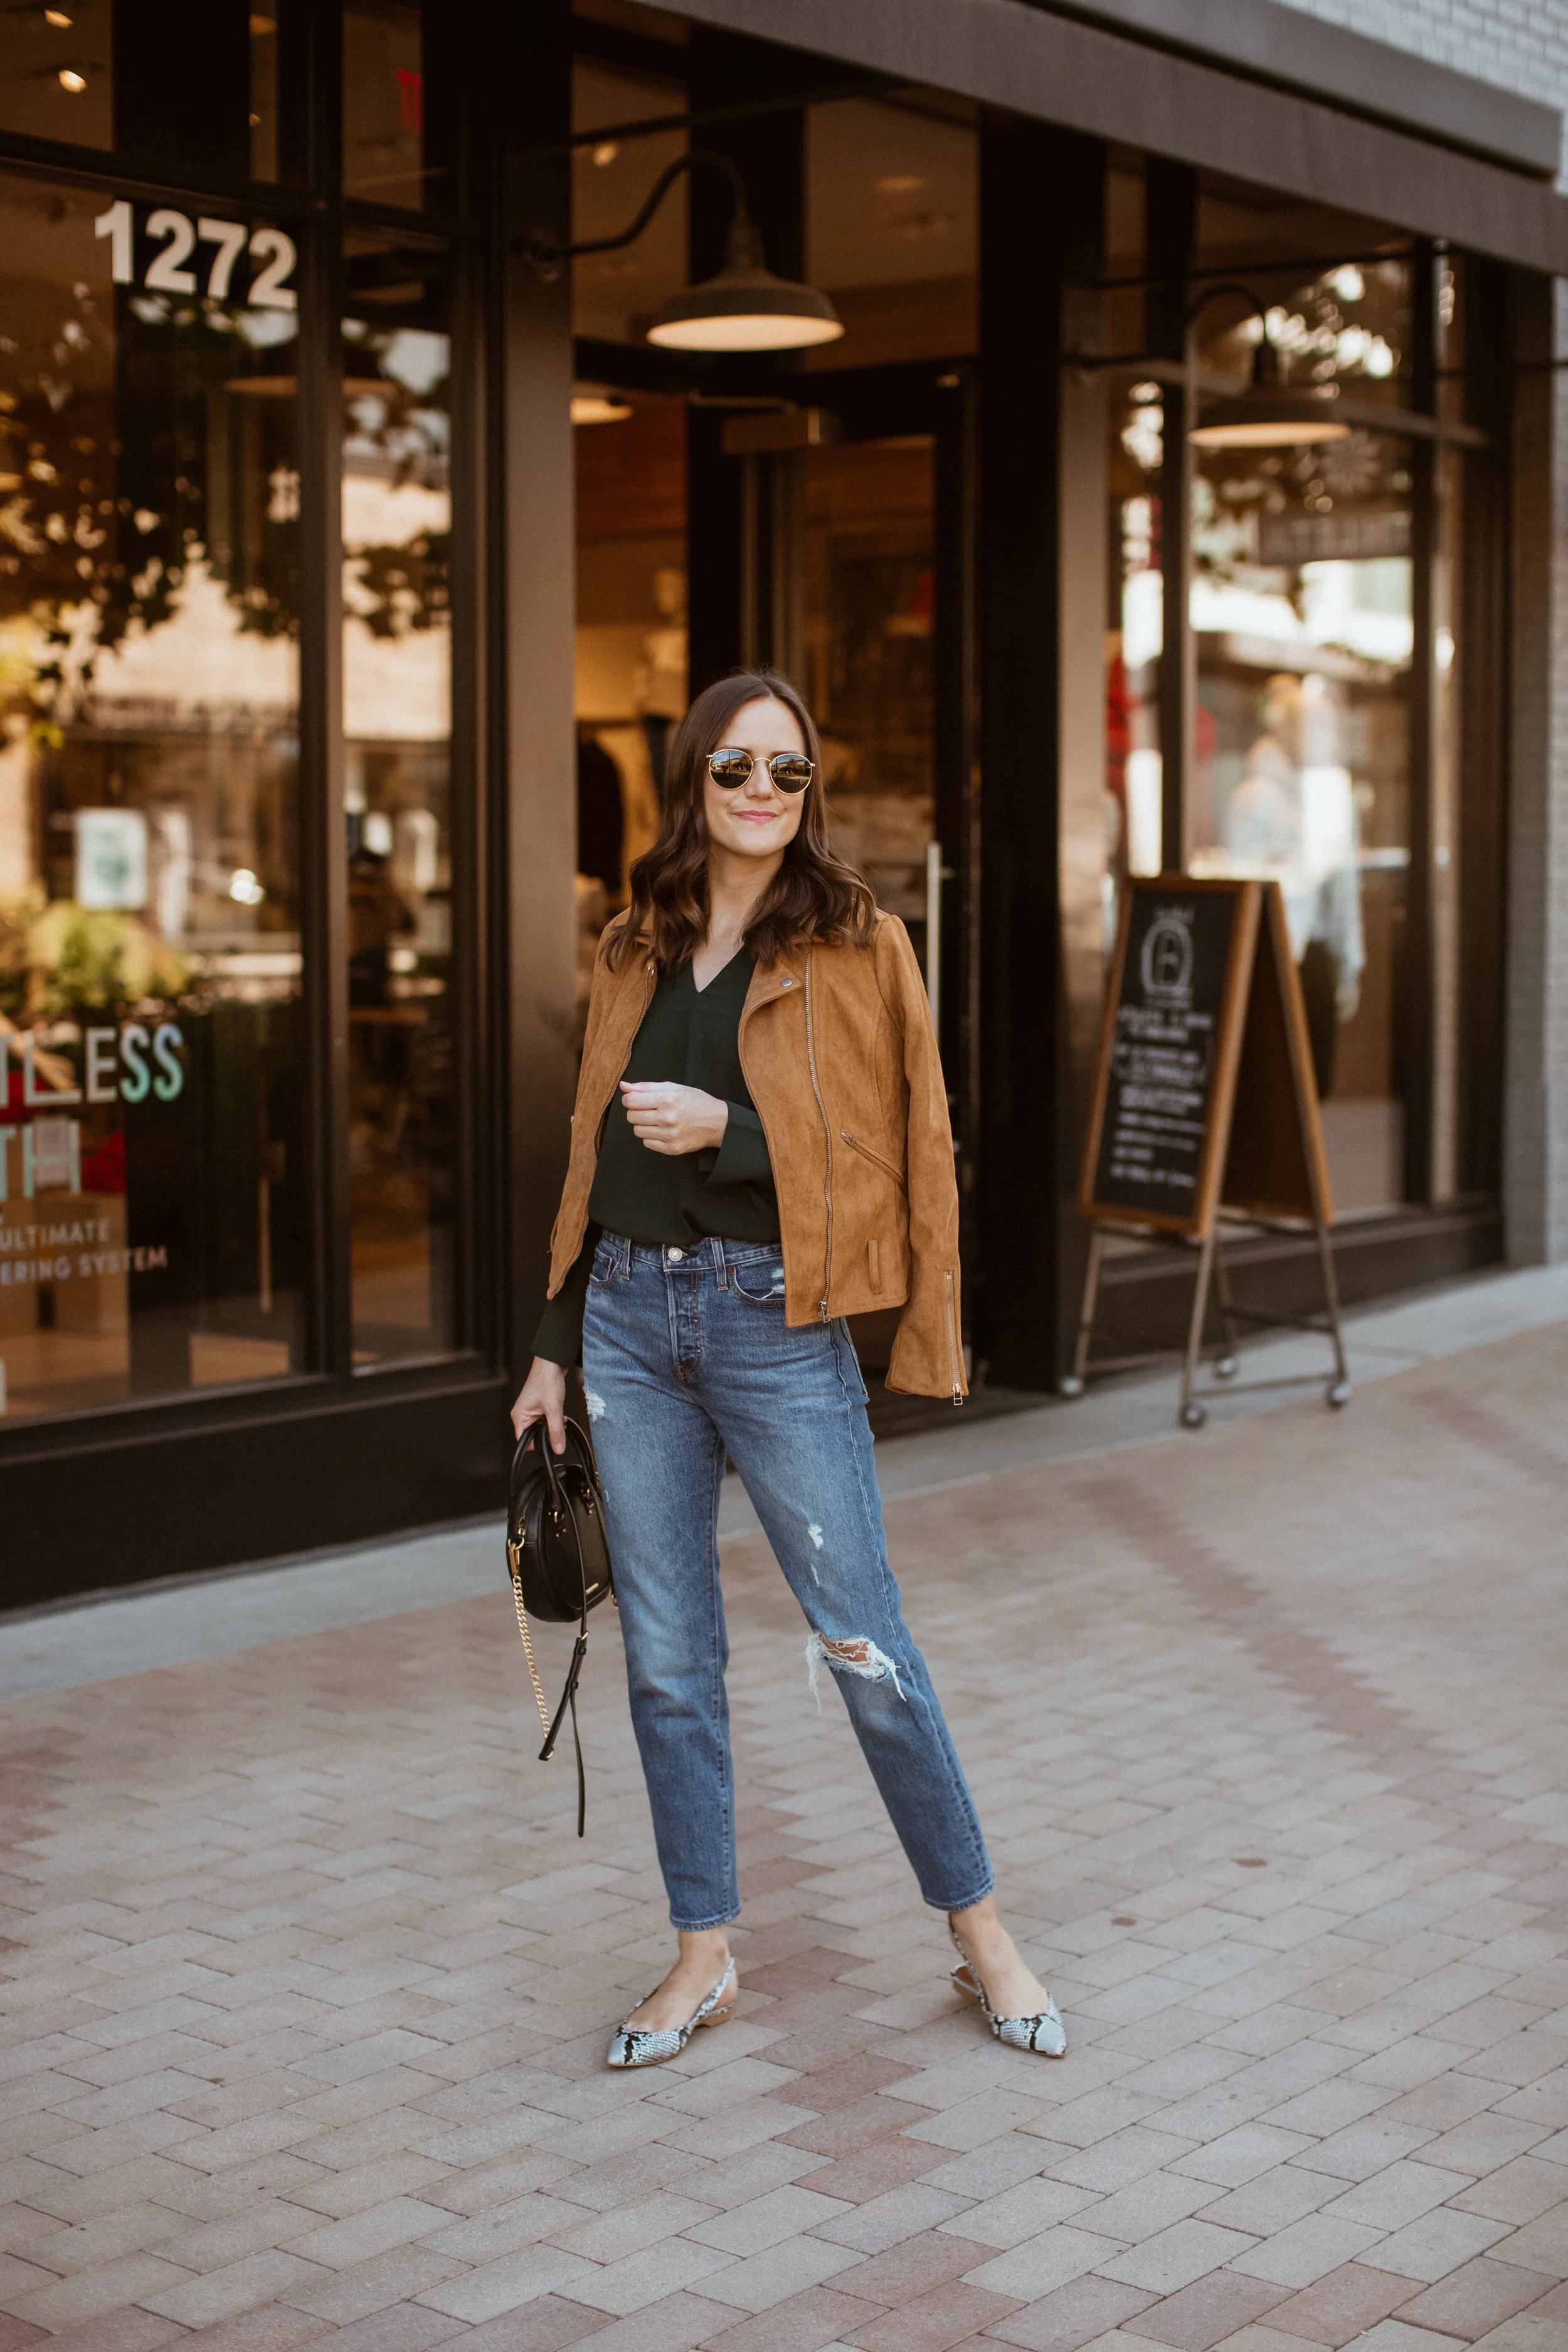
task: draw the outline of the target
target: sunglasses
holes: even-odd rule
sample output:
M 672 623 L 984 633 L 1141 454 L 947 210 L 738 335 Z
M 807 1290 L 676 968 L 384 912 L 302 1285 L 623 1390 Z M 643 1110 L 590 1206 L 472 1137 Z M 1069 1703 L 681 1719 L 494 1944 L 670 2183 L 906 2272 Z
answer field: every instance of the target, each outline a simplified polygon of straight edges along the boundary
M 709 753 L 707 762 L 709 773 L 722 790 L 731 790 L 744 785 L 752 775 L 756 761 L 751 751 L 741 747 L 724 747 Z M 781 751 L 764 762 L 773 785 L 782 793 L 794 795 L 805 791 L 812 780 L 816 770 L 813 761 L 803 754 Z

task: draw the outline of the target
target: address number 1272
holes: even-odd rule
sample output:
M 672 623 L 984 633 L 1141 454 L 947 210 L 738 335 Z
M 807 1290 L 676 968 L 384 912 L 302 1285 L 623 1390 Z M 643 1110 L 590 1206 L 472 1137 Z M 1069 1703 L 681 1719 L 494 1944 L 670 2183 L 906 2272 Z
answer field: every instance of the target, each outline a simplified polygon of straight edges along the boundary
M 297 309 L 297 293 L 289 282 L 298 259 L 294 242 L 280 227 L 262 226 L 252 230 L 243 222 L 203 216 L 195 220 L 173 208 L 158 208 L 147 215 L 143 237 L 162 248 L 146 259 L 142 283 L 151 290 L 188 295 L 202 291 L 216 301 L 230 299 L 236 265 L 243 252 L 259 266 L 251 278 L 247 300 L 249 307 L 292 311 Z M 96 237 L 110 241 L 111 277 L 116 284 L 134 284 L 134 215 L 130 201 L 118 199 L 94 222 Z M 199 284 L 198 268 L 187 267 L 195 255 L 199 265 L 206 263 L 206 253 L 197 254 L 197 246 L 212 248 L 204 288 Z

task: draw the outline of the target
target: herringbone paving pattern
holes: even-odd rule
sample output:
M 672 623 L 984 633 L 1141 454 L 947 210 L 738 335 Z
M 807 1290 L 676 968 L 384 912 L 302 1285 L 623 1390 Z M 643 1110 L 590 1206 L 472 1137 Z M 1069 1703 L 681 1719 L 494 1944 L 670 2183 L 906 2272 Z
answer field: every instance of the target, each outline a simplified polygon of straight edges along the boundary
M 999 2049 L 946 1989 L 943 1923 L 921 1906 L 832 1693 L 810 1701 L 795 1607 L 756 1541 L 727 1554 L 737 1751 L 744 1799 L 741 2014 L 667 2069 L 627 2078 L 603 2070 L 608 2029 L 661 1971 L 668 1934 L 610 1625 L 596 1627 L 589 1670 L 590 1835 L 572 1836 L 570 1765 L 542 1770 L 505 1590 L 402 1617 L 16 1704 L 2 1711 L 5 1873 L 0 1887 L 0 2352 L 44 2341 L 73 2352 L 279 2352 L 326 2341 L 371 2352 L 479 2351 L 943 2352 L 953 2346 L 1175 2352 L 1566 2352 L 1568 2314 L 1568 1330 L 1560 1326 L 1384 1381 L 1333 1417 L 1318 1403 L 1079 1464 L 1018 1470 L 890 1508 L 894 1558 L 981 1801 L 1008 1913 L 1052 1978 L 1073 2043 L 1061 2065 Z

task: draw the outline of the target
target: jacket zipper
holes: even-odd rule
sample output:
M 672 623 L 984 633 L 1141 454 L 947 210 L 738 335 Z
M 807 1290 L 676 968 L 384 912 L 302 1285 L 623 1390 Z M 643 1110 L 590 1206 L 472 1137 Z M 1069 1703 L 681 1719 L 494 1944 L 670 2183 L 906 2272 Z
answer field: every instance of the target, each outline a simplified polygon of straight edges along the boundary
M 808 948 L 805 957 L 805 988 L 806 1039 L 809 1068 L 813 1091 L 823 1124 L 826 1151 L 824 1192 L 826 1216 L 826 1250 L 823 1295 L 818 1303 L 819 1318 L 825 1323 L 829 1320 L 828 1294 L 831 1285 L 831 1266 L 833 1227 L 833 1208 L 831 1181 L 831 1129 L 819 1084 L 815 1056 L 811 982 L 812 956 Z
M 840 1129 L 841 1137 L 846 1143 L 884 1171 L 899 1185 L 900 1190 L 907 1192 L 907 1184 L 904 1177 L 892 1162 L 847 1130 Z
M 963 1404 L 963 1389 L 960 1368 L 961 1360 L 956 1339 L 953 1300 L 953 1277 L 951 1269 L 945 1273 L 945 1307 L 950 1350 L 950 1366 L 952 1381 L 952 1402 L 955 1407 Z

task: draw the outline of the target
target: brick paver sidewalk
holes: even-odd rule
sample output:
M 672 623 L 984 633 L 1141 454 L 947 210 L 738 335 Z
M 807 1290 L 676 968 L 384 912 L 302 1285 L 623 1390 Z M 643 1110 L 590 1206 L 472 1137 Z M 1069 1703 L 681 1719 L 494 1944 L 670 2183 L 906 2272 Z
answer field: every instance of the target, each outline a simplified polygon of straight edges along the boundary
M 74 2352 L 274 2352 L 314 2343 L 398 2352 L 461 2341 L 474 2352 L 820 2352 L 1012 2345 L 1048 2352 L 1317 2352 L 1355 2342 L 1373 2352 L 1563 2352 L 1568 2345 L 1568 1331 L 1558 1327 L 1383 1382 L 1334 1417 L 1314 1400 L 1260 1421 L 900 1502 L 889 1512 L 895 1559 L 982 1803 L 1007 1909 L 1052 1977 L 1072 2042 L 1061 2065 L 999 2049 L 947 1990 L 943 1923 L 920 1905 L 833 1695 L 811 1703 L 794 1603 L 754 1541 L 728 1554 L 738 1759 L 745 1801 L 741 2015 L 667 2069 L 625 2078 L 602 2066 L 609 2028 L 662 1971 L 668 1936 L 611 1627 L 596 1628 L 588 1679 L 590 1836 L 574 1841 L 569 1762 L 543 1771 L 499 1565 L 494 1601 L 463 1602 L 0 1709 L 5 1745 L 0 2098 L 0 2352 L 46 2340 Z

